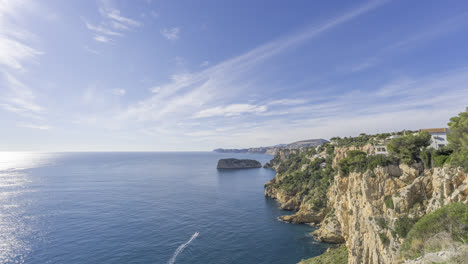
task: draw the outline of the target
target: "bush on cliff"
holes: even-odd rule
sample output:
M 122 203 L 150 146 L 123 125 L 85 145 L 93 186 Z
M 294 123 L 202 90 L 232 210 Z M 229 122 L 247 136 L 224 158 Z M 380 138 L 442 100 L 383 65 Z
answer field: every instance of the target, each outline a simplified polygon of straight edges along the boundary
M 399 217 L 395 223 L 395 230 L 394 228 L 395 233 L 399 235 L 401 238 L 405 238 L 406 237 L 408 233 L 414 225 L 416 221 L 416 219 L 411 218 L 406 215 L 402 215 L 404 216 Z
M 448 147 L 453 150 L 450 161 L 452 165 L 464 167 L 467 172 L 468 170 L 468 106 L 465 112 L 460 113 L 458 116 L 451 118 L 448 124 L 450 130 L 447 137 L 449 143 Z
M 421 151 L 420 156 L 424 164 L 425 169 L 426 168 L 439 167 L 445 166 L 443 165 L 449 162 L 453 150 L 447 147 L 442 147 L 437 150 L 433 148 L 425 148 Z
M 284 190 L 290 195 L 296 196 L 300 199 L 310 204 L 313 209 L 318 210 L 325 208 L 327 204 L 326 193 L 333 179 L 335 173 L 332 167 L 332 155 L 326 158 L 318 158 L 311 160 L 309 154 L 314 152 L 311 151 L 306 150 L 296 154 L 290 155 L 287 160 L 281 162 L 277 171 L 278 175 L 277 178 L 278 180 L 275 185 L 276 188 Z M 331 147 L 324 147 L 324 150 Z
M 337 248 L 331 249 L 319 256 L 305 260 L 300 261 L 298 264 L 324 264 L 328 263 L 339 264 L 347 264 L 348 262 L 348 254 L 346 246 L 344 246 L 344 245 Z
M 418 156 L 420 155 L 421 149 L 426 147 L 430 145 L 431 139 L 431 135 L 427 132 L 424 131 L 415 135 L 412 134 L 398 138 L 393 138 L 387 146 L 388 151 L 393 155 L 399 158 L 403 163 L 410 164 L 414 163 L 414 161 L 418 160 Z
M 440 239 L 431 239 L 435 242 L 431 243 L 427 243 L 430 239 L 443 234 L 448 234 L 449 239 L 458 242 L 466 244 L 468 243 L 468 205 L 461 203 L 452 203 L 426 215 L 416 222 L 409 232 L 401 248 L 401 254 L 403 258 L 410 258 L 412 259 L 422 255 L 426 252 L 432 252 L 442 250 L 443 245 L 447 244 L 447 240 L 443 241 L 439 241 Z
M 374 136 L 371 135 L 361 134 L 357 137 L 346 137 L 342 138 L 338 137 L 334 137 L 329 140 L 339 147 L 347 147 L 352 146 L 361 147 L 369 143 L 372 143 L 373 141 Z
M 393 157 L 388 157 L 384 155 L 376 155 L 368 156 L 365 152 L 357 150 L 352 150 L 347 152 L 347 157 L 340 160 L 339 165 L 340 172 L 345 175 L 349 174 L 351 172 L 364 172 L 368 170 L 372 170 L 379 166 L 386 166 L 397 162 L 391 158 Z

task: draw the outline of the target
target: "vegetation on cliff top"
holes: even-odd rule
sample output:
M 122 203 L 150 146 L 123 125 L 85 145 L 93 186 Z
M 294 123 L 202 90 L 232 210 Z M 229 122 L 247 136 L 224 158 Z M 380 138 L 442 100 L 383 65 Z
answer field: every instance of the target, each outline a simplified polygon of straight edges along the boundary
M 339 264 L 344 264 L 348 263 L 348 254 L 346 246 L 345 247 L 344 245 L 337 248 L 333 248 L 324 253 L 323 254 L 316 257 L 305 260 L 303 260 L 297 264 L 324 264 L 328 263 Z
M 406 130 L 397 132 L 389 133 L 382 133 L 378 134 L 370 135 L 363 133 L 356 137 L 346 137 L 342 138 L 338 137 L 332 137 L 330 140 L 333 144 L 339 147 L 349 147 L 353 146 L 358 147 L 362 147 L 368 144 L 374 144 L 385 140 L 391 136 L 394 135 L 402 136 L 408 133 L 415 133 L 416 131 L 415 131 Z
M 339 161 L 339 167 L 340 171 L 343 175 L 347 175 L 351 172 L 364 172 L 368 170 L 372 170 L 378 166 L 387 166 L 391 164 L 397 164 L 398 161 L 392 157 L 390 157 L 383 155 L 378 155 L 368 156 L 365 152 L 357 150 L 351 150 L 347 152 L 347 156 Z
M 427 132 L 424 131 L 415 135 L 412 134 L 397 138 L 392 139 L 388 145 L 387 143 L 387 148 L 390 154 L 395 156 L 399 158 L 403 163 L 407 164 L 411 164 L 418 159 L 421 149 L 426 147 L 430 145 L 431 139 L 431 135 Z
M 453 151 L 450 162 L 456 166 L 463 166 L 468 172 L 468 106 L 465 111 L 461 113 L 457 116 L 451 118 L 448 124 L 450 131 L 448 134 L 448 139 L 449 143 L 448 147 Z
M 332 156 L 324 153 L 318 157 L 312 158 L 318 152 L 312 147 L 298 153 L 289 155 L 288 159 L 279 163 L 277 167 L 278 179 L 274 186 L 287 192 L 291 195 L 296 195 L 302 200 L 310 204 L 314 210 L 319 210 L 326 207 L 326 193 L 333 179 L 335 173 L 332 167 Z M 333 153 L 333 148 L 329 152 L 330 146 L 324 146 L 322 151 L 326 152 Z
M 461 203 L 452 203 L 424 216 L 418 221 L 414 225 L 409 232 L 401 248 L 401 252 L 400 253 L 403 258 L 410 258 L 412 259 L 420 256 L 427 252 L 436 252 L 445 249 L 444 245 L 453 245 L 452 241 L 460 242 L 466 244 L 468 243 L 468 205 Z M 445 236 L 441 236 L 441 234 L 448 234 Z M 444 237 L 446 239 L 440 239 Z

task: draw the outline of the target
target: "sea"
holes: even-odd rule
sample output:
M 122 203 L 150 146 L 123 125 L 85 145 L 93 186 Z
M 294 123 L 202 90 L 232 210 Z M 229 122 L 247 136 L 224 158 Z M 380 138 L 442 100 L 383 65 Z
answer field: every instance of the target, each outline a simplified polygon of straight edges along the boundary
M 324 252 L 329 245 L 317 242 L 309 233 L 315 229 L 311 226 L 284 223 L 278 220 L 278 216 L 293 213 L 279 209 L 279 202 L 264 196 L 264 184 L 276 175 L 271 169 L 216 170 L 217 161 L 222 158 L 243 158 L 256 159 L 263 164 L 271 159 L 271 155 L 251 154 L 232 154 L 208 152 L 117 152 L 61 153 L 0 152 L 0 263 L 62 263 L 66 264 L 91 263 L 116 263 L 221 264 L 225 263 L 254 264 L 294 264 L 305 258 L 316 256 Z

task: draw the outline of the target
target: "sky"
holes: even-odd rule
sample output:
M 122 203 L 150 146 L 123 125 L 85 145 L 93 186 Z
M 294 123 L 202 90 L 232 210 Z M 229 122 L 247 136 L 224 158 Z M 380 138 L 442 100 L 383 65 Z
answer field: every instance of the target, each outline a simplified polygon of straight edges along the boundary
M 361 133 L 375 133 L 424 128 L 445 127 L 449 118 L 463 111 L 468 104 L 468 1 L 416 0 L 319 1 L 243 0 L 166 1 L 146 0 L 43 0 L 0 0 L 0 151 L 205 151 L 220 147 L 233 148 L 266 146 L 306 139 L 355 136 Z

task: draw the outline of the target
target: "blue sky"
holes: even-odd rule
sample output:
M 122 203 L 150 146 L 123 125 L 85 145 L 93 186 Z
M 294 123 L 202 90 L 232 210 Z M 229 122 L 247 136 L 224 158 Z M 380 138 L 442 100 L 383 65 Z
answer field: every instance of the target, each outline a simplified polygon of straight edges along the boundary
M 54 1 L 0 0 L 0 151 L 149 151 L 210 150 L 217 147 L 250 147 L 271 145 L 305 139 L 356 135 L 362 132 L 371 133 L 445 126 L 449 118 L 464 110 L 468 103 L 468 3 L 464 1 L 221 1 L 125 1 L 113 0 L 83 1 Z

